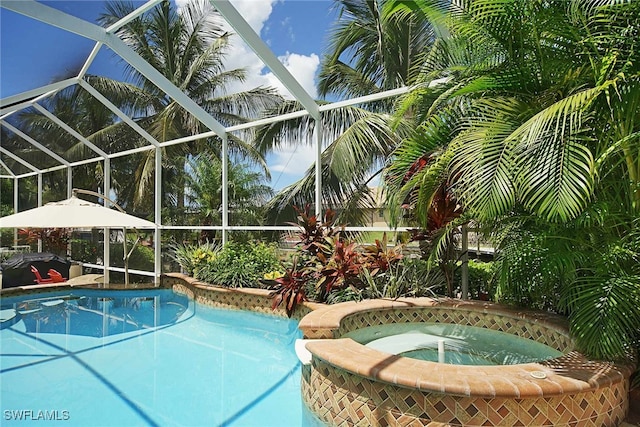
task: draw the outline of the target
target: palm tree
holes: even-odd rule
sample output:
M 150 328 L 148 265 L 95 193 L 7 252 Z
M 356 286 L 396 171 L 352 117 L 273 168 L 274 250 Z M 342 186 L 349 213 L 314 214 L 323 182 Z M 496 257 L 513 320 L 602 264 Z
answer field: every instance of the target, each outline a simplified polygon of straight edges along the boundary
M 336 2 L 339 12 L 338 18 L 330 34 L 328 54 L 324 56 L 319 76 L 319 91 L 322 96 L 330 95 L 350 98 L 398 88 L 413 83 L 422 64 L 429 53 L 433 44 L 437 39 L 437 29 L 427 17 L 415 14 L 409 15 L 398 15 L 394 8 L 394 2 L 389 0 L 341 0 Z M 386 101 L 377 105 L 388 108 L 390 103 Z
M 246 122 L 263 110 L 277 105 L 283 100 L 272 89 L 259 87 L 245 92 L 226 93 L 228 85 L 245 79 L 245 71 L 241 69 L 228 70 L 224 68 L 224 59 L 229 47 L 230 34 L 221 27 L 222 20 L 207 2 L 191 2 L 179 12 L 173 3 L 166 1 L 120 28 L 118 35 L 143 58 L 224 125 L 232 125 Z M 161 142 L 206 131 L 201 123 L 129 65 L 125 64 L 128 79 L 125 83 L 89 74 L 85 79 L 141 125 L 148 133 Z M 115 152 L 145 144 L 136 133 L 80 87 L 74 86 L 60 92 L 46 102 L 45 107 L 106 152 Z M 148 152 L 115 159 L 111 184 L 116 192 L 116 201 L 129 210 L 142 209 L 151 212 L 153 193 L 154 152 Z M 163 150 L 163 206 L 171 206 L 165 210 L 165 220 L 172 221 L 184 208 L 184 168 L 190 155 L 201 152 L 220 153 L 218 138 L 209 139 L 168 147 Z M 31 109 L 19 115 L 19 125 L 29 134 L 51 145 L 52 150 L 71 160 L 82 159 L 89 155 L 89 149 L 82 143 L 69 138 L 68 134 L 46 117 Z M 246 140 L 251 134 L 247 132 L 228 135 L 231 153 L 267 169 L 264 159 Z M 98 163 L 78 168 L 74 172 L 74 182 L 85 188 L 102 187 L 102 165 Z M 135 10 L 132 2 L 109 2 L 99 21 L 106 27 Z M 53 189 L 64 180 L 54 177 L 50 184 Z M 42 153 L 42 161 L 50 161 Z
M 321 154 L 322 174 L 322 195 L 324 208 L 339 209 L 337 220 L 342 223 L 361 223 L 366 212 L 362 209 L 373 204 L 373 199 L 368 186 L 380 173 L 387 157 L 403 135 L 408 135 L 410 129 L 407 123 L 401 122 L 394 128 L 395 120 L 390 114 L 374 113 L 364 108 L 346 107 L 323 114 L 321 122 L 317 123 L 307 118 L 278 122 L 258 129 L 256 135 L 258 149 L 265 153 L 294 139 L 300 146 L 313 143 L 308 136 L 312 134 L 315 126 L 322 127 L 323 143 L 326 147 Z M 315 163 L 306 172 L 303 178 L 280 191 L 269 203 L 270 221 L 275 222 L 284 219 L 292 220 L 296 217 L 291 206 L 304 206 L 314 199 L 315 185 Z M 274 115 L 298 109 L 297 103 L 291 102 L 283 105 Z
M 267 179 L 265 175 L 242 163 L 228 162 L 229 222 L 233 225 L 259 225 L 263 222 L 264 206 L 273 194 L 273 190 L 267 184 Z M 222 161 L 214 155 L 208 154 L 201 154 L 190 159 L 186 180 L 187 188 L 187 198 L 190 205 L 198 211 L 197 216 L 202 225 L 221 225 L 222 199 L 222 182 L 221 178 L 222 166 Z M 213 241 L 216 237 L 216 233 L 203 232 L 200 239 Z M 243 240 L 236 235 L 234 240 Z
M 58 118 L 82 135 L 87 135 L 90 141 L 108 153 L 116 152 L 128 148 L 123 143 L 132 137 L 130 133 L 123 135 L 124 127 L 116 124 L 116 115 L 77 85 L 69 87 L 42 101 L 42 106 Z M 32 106 L 20 113 L 18 117 L 19 127 L 27 134 L 46 145 L 49 149 L 70 161 L 79 161 L 97 155 L 84 144 L 71 137 L 67 132 Z M 73 175 L 74 186 L 78 188 L 101 190 L 103 186 L 103 163 L 90 163 L 74 167 Z M 66 179 L 58 173 L 49 173 L 44 175 L 45 200 L 59 200 L 66 197 Z M 118 168 L 114 168 L 111 177 L 116 188 L 124 187 L 123 183 L 128 183 L 135 168 L 135 158 L 130 157 L 118 160 Z M 37 160 L 39 165 L 43 166 L 53 160 L 45 156 L 45 161 Z M 126 200 L 121 193 L 121 206 L 127 206 Z M 96 80 L 93 76 L 88 76 L 87 80 L 92 82 Z M 120 133 L 113 132 L 113 128 L 120 129 Z
M 245 77 L 245 71 L 241 69 L 228 70 L 224 68 L 224 59 L 229 47 L 230 34 L 223 29 L 221 17 L 208 2 L 190 2 L 179 11 L 170 1 L 164 1 L 158 6 L 128 23 L 118 31 L 118 35 L 144 59 L 221 123 L 226 126 L 243 123 L 258 115 L 264 108 L 271 108 L 281 103 L 281 98 L 273 89 L 260 87 L 241 93 L 226 93 L 226 89 L 230 83 L 243 81 Z M 103 80 L 102 87 L 114 99 L 128 100 L 140 117 L 137 121 L 155 138 L 161 142 L 206 131 L 202 124 L 128 64 L 127 68 L 130 84 Z M 163 188 L 166 192 L 163 201 L 164 206 L 172 205 L 180 211 L 184 204 L 184 174 L 186 162 L 190 155 L 200 152 L 220 152 L 218 138 L 212 138 L 191 143 L 177 145 L 164 149 Z M 145 200 L 149 201 L 152 193 L 149 188 L 153 175 L 154 154 L 150 152 L 142 158 L 135 172 L 135 200 L 139 203 Z M 243 140 L 249 136 L 245 135 L 229 135 L 230 152 L 264 166 L 264 159 Z M 99 20 L 103 26 L 111 25 L 134 10 L 133 5 L 127 2 L 113 2 L 107 4 L 106 11 Z
M 321 96 L 350 97 L 373 94 L 411 84 L 419 74 L 423 58 L 429 51 L 436 34 L 429 20 L 416 16 L 400 19 L 390 10 L 391 0 L 336 0 L 335 4 L 339 11 L 339 17 L 330 35 L 329 52 L 322 60 L 318 86 Z M 390 154 L 401 139 L 408 134 L 411 127 L 408 122 L 394 118 L 387 113 L 394 102 L 384 100 L 357 107 L 348 107 L 324 112 L 320 124 L 325 148 L 322 155 L 323 202 L 327 207 L 340 208 L 339 221 L 357 223 L 361 221 L 362 207 L 370 206 L 373 200 L 368 188 L 378 177 Z M 306 118 L 272 124 L 259 129 L 256 135 L 256 143 L 261 152 L 266 152 L 286 142 L 295 141 L 299 144 L 311 144 L 305 136 L 310 135 L 316 123 Z M 280 213 L 292 205 L 302 206 L 314 199 L 314 166 L 311 166 L 302 179 L 281 191 L 271 203 L 272 212 Z M 301 109 L 295 102 L 272 111 L 273 115 Z
M 638 221 L 637 176 L 640 153 L 639 72 L 636 34 L 640 28 L 640 7 L 639 3 L 543 1 L 524 2 L 484 0 L 458 3 L 449 22 L 450 37 L 441 43 L 443 60 L 425 64 L 425 76 L 447 75 L 450 81 L 435 90 L 422 86 L 399 111 L 414 110 L 424 118 L 416 133 L 395 151 L 396 161 L 387 170 L 387 182 L 396 196 L 396 207 L 409 197 L 420 218 L 425 218 L 431 200 L 445 181 L 471 217 L 493 228 L 501 254 L 499 282 L 504 295 L 526 295 L 518 301 L 531 304 L 530 297 L 537 292 L 547 298 L 543 303 L 568 314 L 579 345 L 592 356 L 607 358 L 621 357 L 640 335 L 640 298 L 637 236 L 631 231 Z M 415 163 L 427 155 L 431 161 L 405 181 L 401 180 Z M 400 4 L 406 14 L 413 8 Z M 609 340 L 601 340 L 603 329 Z M 517 258 L 532 262 L 518 264 Z

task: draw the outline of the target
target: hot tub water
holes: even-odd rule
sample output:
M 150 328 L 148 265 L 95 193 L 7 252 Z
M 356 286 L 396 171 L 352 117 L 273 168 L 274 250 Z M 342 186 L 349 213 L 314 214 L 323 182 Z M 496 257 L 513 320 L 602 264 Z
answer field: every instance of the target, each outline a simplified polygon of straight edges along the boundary
M 360 343 L 383 352 L 423 360 L 437 362 L 442 358 L 442 352 L 444 348 L 444 363 L 463 365 L 505 365 L 526 363 L 551 359 L 563 355 L 560 351 L 538 342 L 506 333 L 483 328 L 463 325 L 435 323 L 404 323 L 373 326 L 346 333 L 343 337 L 351 338 Z

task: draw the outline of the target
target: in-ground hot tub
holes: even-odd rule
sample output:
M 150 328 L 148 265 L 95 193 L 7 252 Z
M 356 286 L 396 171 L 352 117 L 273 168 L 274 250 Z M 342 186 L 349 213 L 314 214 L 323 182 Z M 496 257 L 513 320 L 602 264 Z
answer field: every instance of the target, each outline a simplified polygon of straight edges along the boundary
M 311 354 L 310 363 L 303 366 L 302 391 L 304 402 L 322 420 L 331 425 L 488 426 L 616 426 L 622 422 L 628 409 L 628 395 L 630 367 L 610 363 L 589 361 L 575 350 L 563 318 L 546 313 L 513 310 L 493 304 L 443 299 L 418 298 L 420 299 L 378 300 L 338 304 L 314 311 L 303 318 L 299 325 L 306 340 L 305 347 Z M 561 356 L 542 361 L 504 365 L 458 365 L 420 360 L 392 354 L 361 344 L 345 336 L 359 329 L 399 323 L 431 323 L 464 325 L 500 331 L 542 343 L 560 352 Z
M 508 365 L 535 362 L 556 358 L 563 355 L 561 351 L 539 342 L 500 331 L 474 326 L 445 323 L 436 323 L 412 322 L 410 323 L 397 323 L 366 327 L 349 332 L 343 336 L 377 350 L 395 355 L 428 361 L 461 365 Z

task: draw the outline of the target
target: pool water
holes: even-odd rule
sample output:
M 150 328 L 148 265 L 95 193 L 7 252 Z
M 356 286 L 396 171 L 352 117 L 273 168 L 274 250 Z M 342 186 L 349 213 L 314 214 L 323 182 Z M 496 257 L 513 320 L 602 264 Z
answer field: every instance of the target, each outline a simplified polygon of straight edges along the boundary
M 200 305 L 169 290 L 133 291 L 78 290 L 62 293 L 54 293 L 5 298 L 1 300 L 2 326 L 0 333 L 0 402 L 2 425 L 127 426 L 313 426 L 321 425 L 305 408 L 300 396 L 300 365 L 294 350 L 294 341 L 300 337 L 296 321 L 256 313 L 215 309 Z
M 434 362 L 439 362 L 439 340 L 444 347 L 444 363 L 462 365 L 505 365 L 527 363 L 560 357 L 563 353 L 542 343 L 499 331 L 464 325 L 437 323 L 403 323 L 366 327 L 343 335 L 377 350 L 396 355 Z

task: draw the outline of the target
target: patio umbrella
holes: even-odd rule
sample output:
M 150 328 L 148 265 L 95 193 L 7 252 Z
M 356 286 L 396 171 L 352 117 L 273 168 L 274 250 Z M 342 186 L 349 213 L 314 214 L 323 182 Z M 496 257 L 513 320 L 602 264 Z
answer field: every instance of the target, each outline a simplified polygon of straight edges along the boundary
M 71 198 L 61 201 L 48 203 L 42 206 L 0 218 L 0 228 L 155 228 L 155 223 L 90 202 L 72 196 Z
M 42 206 L 0 218 L 0 228 L 125 228 L 125 237 L 127 228 L 137 229 L 142 228 L 156 228 L 154 223 L 122 212 L 80 199 L 75 196 L 59 202 L 51 202 Z M 125 284 L 128 284 L 128 260 L 133 250 L 127 254 L 126 236 L 123 245 L 124 252 L 125 278 Z M 134 248 L 140 239 L 139 235 L 137 240 L 134 244 Z M 73 190 L 77 191 L 91 193 L 86 190 Z

